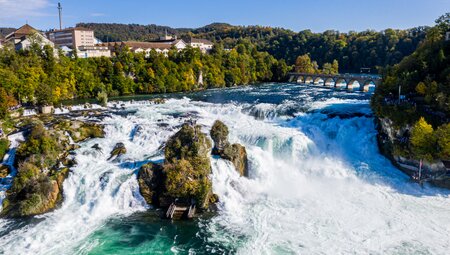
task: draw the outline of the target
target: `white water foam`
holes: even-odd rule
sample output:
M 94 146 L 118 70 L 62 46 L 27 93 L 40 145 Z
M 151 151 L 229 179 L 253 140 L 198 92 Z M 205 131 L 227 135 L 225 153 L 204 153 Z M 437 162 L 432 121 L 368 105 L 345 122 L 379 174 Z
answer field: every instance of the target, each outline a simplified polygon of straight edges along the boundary
M 104 120 L 107 133 L 106 138 L 87 141 L 77 152 L 77 165 L 64 184 L 64 202 L 61 208 L 40 217 L 42 221 L 15 230 L 0 238 L 0 250 L 9 254 L 71 254 L 89 234 L 101 228 L 107 219 L 116 215 L 127 215 L 147 208 L 138 192 L 136 177 L 133 172 L 149 159 L 162 159 L 158 150 L 163 142 L 187 119 L 194 117 L 207 133 L 215 119 L 221 119 L 230 128 L 230 141 L 246 145 L 250 163 L 250 178 L 239 177 L 230 163 L 220 159 L 212 158 L 214 192 L 220 196 L 219 214 L 206 224 L 204 231 L 208 233 L 208 242 L 220 243 L 233 248 L 240 254 L 397 254 L 445 254 L 450 247 L 450 201 L 449 192 L 427 186 L 423 189 L 412 183 L 379 154 L 376 146 L 374 125 L 371 118 L 364 117 L 344 119 L 330 118 L 320 112 L 304 113 L 289 121 L 262 113 L 271 119 L 257 119 L 245 113 L 245 105 L 235 104 L 218 105 L 191 101 L 186 99 L 172 99 L 161 105 L 130 103 L 125 107 L 137 110 L 135 114 L 124 117 L 115 116 Z M 117 142 L 124 142 L 128 152 L 117 161 L 107 161 L 109 152 Z M 309 107 L 317 109 L 335 104 L 367 105 L 367 101 L 345 101 L 330 99 Z M 96 152 L 91 146 L 97 143 L 103 148 L 103 153 Z M 0 227 L 7 225 L 8 221 L 0 220 Z M 273 107 L 266 107 L 268 111 L 273 111 Z

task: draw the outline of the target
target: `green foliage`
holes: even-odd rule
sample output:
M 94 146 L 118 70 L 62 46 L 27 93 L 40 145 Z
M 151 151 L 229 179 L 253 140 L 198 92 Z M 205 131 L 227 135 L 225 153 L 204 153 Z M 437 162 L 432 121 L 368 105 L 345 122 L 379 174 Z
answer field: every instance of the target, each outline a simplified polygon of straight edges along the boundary
M 191 37 L 205 38 L 222 45 L 222 48 L 235 48 L 243 39 L 255 44 L 258 50 L 266 51 L 277 59 L 284 59 L 289 66 L 295 64 L 297 56 L 308 54 L 322 66 L 326 63 L 331 63 L 335 58 L 340 64 L 341 72 L 359 72 L 361 67 L 369 67 L 375 71 L 377 67 L 382 67 L 388 65 L 394 65 L 413 52 L 424 38 L 428 27 L 420 27 L 404 30 L 387 29 L 379 32 L 371 30 L 359 32 L 351 31 L 347 33 L 331 30 L 320 33 L 314 33 L 309 30 L 297 32 L 281 28 L 275 28 L 260 26 L 234 26 L 222 23 L 216 23 L 195 29 L 175 29 L 153 25 L 146 26 L 133 24 L 128 25 L 118 24 L 102 24 L 89 23 L 78 25 L 94 29 L 97 36 L 104 41 L 123 41 L 132 40 L 143 41 L 155 39 L 164 34 L 165 30 L 184 39 Z
M 99 101 L 100 105 L 104 106 L 105 107 L 107 106 L 108 98 L 108 97 L 107 93 L 102 91 L 97 94 L 97 100 Z
M 439 157 L 446 160 L 450 159 L 450 123 L 448 123 L 441 126 L 436 130 L 435 135 L 437 140 Z
M 383 72 L 383 83 L 377 87 L 371 103 L 375 113 L 379 117 L 386 117 L 392 120 L 396 128 L 403 127 L 407 125 L 414 125 L 409 145 L 411 150 L 409 156 L 415 158 L 422 158 L 430 161 L 438 159 L 448 158 L 448 149 L 449 143 L 447 126 L 450 114 L 450 43 L 444 40 L 444 36 L 449 27 L 448 13 L 437 20 L 437 24 L 428 30 L 424 41 L 410 56 L 406 57 L 397 65 L 385 68 Z M 399 86 L 403 95 L 407 96 L 408 102 L 398 103 L 397 99 Z M 434 126 L 437 131 L 432 131 Z
M 133 53 L 126 47 L 122 48 L 118 47 L 115 56 L 111 58 L 95 58 L 85 59 L 69 58 L 61 55 L 58 59 L 54 58 L 51 49 L 47 47 L 17 52 L 7 47 L 0 50 L 0 95 L 0 118 L 5 115 L 9 106 L 15 105 L 14 98 L 21 102 L 42 105 L 53 105 L 58 103 L 62 100 L 77 98 L 97 98 L 104 105 L 108 96 L 189 91 L 270 81 L 281 81 L 285 79 L 289 68 L 284 61 L 278 61 L 267 53 L 257 51 L 255 46 L 247 41 L 243 41 L 232 50 L 226 51 L 217 46 L 211 54 L 202 54 L 198 49 L 189 47 L 180 52 L 174 49 L 170 51 L 167 57 L 154 51 L 148 57 L 141 53 Z M 196 84 L 200 72 L 204 75 L 203 84 Z
M 431 154 L 435 147 L 436 139 L 433 133 L 434 133 L 433 127 L 424 120 L 423 116 L 413 127 L 411 134 L 411 144 L 413 153 L 419 158 L 424 159 L 431 161 L 433 159 L 433 155 Z

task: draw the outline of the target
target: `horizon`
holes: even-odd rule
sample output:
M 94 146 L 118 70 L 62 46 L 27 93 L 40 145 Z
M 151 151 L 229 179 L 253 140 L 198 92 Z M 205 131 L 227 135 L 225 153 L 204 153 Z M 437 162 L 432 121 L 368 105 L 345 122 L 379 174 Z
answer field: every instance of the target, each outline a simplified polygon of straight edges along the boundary
M 450 0 L 434 0 L 430 1 L 414 0 L 410 1 L 398 0 L 391 2 L 387 0 L 381 0 L 377 2 L 365 3 L 353 0 L 337 3 L 328 3 L 324 0 L 319 0 L 312 3 L 300 3 L 289 0 L 275 6 L 270 6 L 271 2 L 267 0 L 240 3 L 236 0 L 230 0 L 226 3 L 209 3 L 205 0 L 194 0 L 189 4 L 175 0 L 170 3 L 149 3 L 142 0 L 136 0 L 131 3 L 115 2 L 111 3 L 105 8 L 103 3 L 82 1 L 28 0 L 2 0 L 0 4 L 0 11 L 3 15 L 0 19 L 0 27 L 6 27 L 17 28 L 25 24 L 29 24 L 37 29 L 45 31 L 59 27 L 57 3 L 61 1 L 62 7 L 63 28 L 73 27 L 78 23 L 97 23 L 151 25 L 165 26 L 177 29 L 184 28 L 191 29 L 200 28 L 215 23 L 224 23 L 236 26 L 257 26 L 288 29 L 297 32 L 308 30 L 319 33 L 329 30 L 334 30 L 345 33 L 352 31 L 359 32 L 370 30 L 381 31 L 387 29 L 398 29 L 403 30 L 423 26 L 432 26 L 438 17 L 449 11 L 450 7 Z M 247 15 L 251 12 L 262 15 Z M 136 4 L 143 7 L 136 10 Z M 155 12 L 154 9 L 168 10 Z M 386 10 L 385 6 L 393 6 Z M 286 6 L 293 6 L 287 10 Z M 217 13 L 217 9 L 224 10 Z M 336 19 L 331 18 L 340 16 Z

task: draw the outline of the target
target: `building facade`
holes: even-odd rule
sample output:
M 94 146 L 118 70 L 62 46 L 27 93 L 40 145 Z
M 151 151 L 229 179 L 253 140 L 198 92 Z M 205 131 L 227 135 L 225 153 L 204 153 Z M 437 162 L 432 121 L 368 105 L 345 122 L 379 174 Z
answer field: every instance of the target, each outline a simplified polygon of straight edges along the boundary
M 27 24 L 7 35 L 4 40 L 4 43 L 10 43 L 14 45 L 16 50 L 24 50 L 28 49 L 33 43 L 37 43 L 42 49 L 46 45 L 50 46 L 54 49 L 54 43 L 49 40 L 41 33 L 38 30 Z
M 70 28 L 59 30 L 54 30 L 47 33 L 48 37 L 52 41 L 58 46 L 63 49 L 68 48 L 72 50 L 76 50 L 76 55 L 80 58 L 103 57 L 111 57 L 111 52 L 108 47 L 100 46 L 96 46 L 99 41 L 95 36 L 93 30 L 81 27 L 76 27 L 74 28 Z M 67 50 L 64 52 L 68 52 Z
M 82 46 L 94 46 L 96 42 L 96 39 L 94 35 L 94 31 L 86 28 L 78 27 L 73 28 L 69 28 L 61 30 L 54 30 L 47 33 L 48 38 L 58 46 L 61 47 L 65 46 L 74 49 L 78 49 Z
M 212 50 L 213 46 L 213 43 L 210 41 L 205 39 L 191 38 L 187 44 L 194 48 L 199 48 L 201 52 L 206 53 Z
M 102 57 L 111 57 L 111 52 L 109 48 L 105 46 L 81 46 L 78 48 L 77 55 L 80 58 Z
M 114 52 L 118 49 L 125 47 L 128 47 L 129 50 L 135 53 L 143 53 L 147 57 L 149 56 L 152 50 L 153 50 L 157 53 L 163 54 L 167 57 L 169 50 L 173 47 L 179 51 L 183 50 L 188 45 L 182 40 L 174 40 L 169 42 L 143 42 L 131 41 L 119 42 L 105 43 L 99 44 L 96 46 L 107 47 L 110 51 Z

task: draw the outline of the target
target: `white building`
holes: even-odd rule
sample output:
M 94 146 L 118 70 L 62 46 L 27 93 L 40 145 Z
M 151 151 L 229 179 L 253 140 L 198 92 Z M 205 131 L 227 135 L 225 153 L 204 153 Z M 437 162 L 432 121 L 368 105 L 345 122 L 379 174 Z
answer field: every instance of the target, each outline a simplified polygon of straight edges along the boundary
M 191 47 L 195 48 L 199 48 L 203 53 L 209 52 L 213 48 L 213 44 L 211 41 L 204 39 L 190 38 L 189 42 L 188 43 Z
M 448 31 L 447 33 L 446 31 L 446 35 L 445 39 L 446 41 L 450 41 L 450 31 Z
M 116 51 L 116 48 L 121 48 L 127 46 L 132 52 L 137 53 L 144 53 L 147 58 L 152 50 L 158 53 L 164 54 L 166 57 L 172 47 L 176 48 L 179 51 L 183 50 L 188 45 L 182 40 L 174 40 L 169 42 L 140 42 L 134 41 L 116 42 L 99 44 L 98 46 L 107 47 L 112 51 Z
M 43 48 L 46 44 L 54 48 L 54 43 L 47 39 L 44 35 L 34 28 L 27 24 L 14 31 L 6 36 L 4 41 L 5 43 L 12 42 L 15 46 L 16 50 L 21 50 L 21 49 L 25 50 L 29 48 L 34 42 L 38 44 Z
M 77 55 L 80 58 L 104 57 L 111 57 L 111 52 L 108 47 L 104 46 L 81 46 L 78 48 Z

